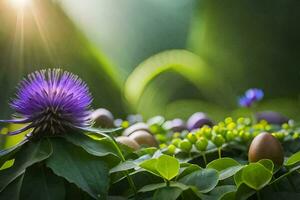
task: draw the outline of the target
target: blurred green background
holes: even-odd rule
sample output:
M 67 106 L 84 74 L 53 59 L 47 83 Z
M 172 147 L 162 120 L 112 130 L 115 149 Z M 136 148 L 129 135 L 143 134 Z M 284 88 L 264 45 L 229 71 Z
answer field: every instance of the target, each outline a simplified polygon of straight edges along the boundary
M 258 106 L 258 110 L 274 110 L 300 121 L 299 81 L 300 77 L 300 11 L 300 0 L 254 0 L 250 1 L 226 0 L 132 0 L 128 1 L 108 0 L 1 0 L 0 7 L 0 118 L 8 118 L 12 111 L 8 107 L 9 100 L 13 97 L 17 84 L 24 75 L 37 69 L 53 67 L 60 67 L 77 74 L 88 83 L 94 98 L 94 108 L 105 107 L 112 111 L 115 117 L 124 117 L 129 113 L 140 113 L 146 118 L 159 114 L 169 118 L 180 117 L 185 118 L 197 111 L 204 111 L 217 120 L 229 115 L 244 115 L 247 111 L 237 107 L 237 97 L 250 87 L 262 88 L 265 92 L 266 97 Z M 25 2 L 23 7 L 18 6 L 21 1 Z

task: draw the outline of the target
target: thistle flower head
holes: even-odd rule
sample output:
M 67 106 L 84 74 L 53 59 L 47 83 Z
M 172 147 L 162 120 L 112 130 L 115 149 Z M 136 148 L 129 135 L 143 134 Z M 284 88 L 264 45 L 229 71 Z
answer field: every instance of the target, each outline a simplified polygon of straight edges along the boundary
M 245 93 L 245 95 L 239 98 L 239 105 L 243 107 L 250 107 L 256 102 L 262 100 L 262 99 L 264 95 L 263 91 L 260 89 L 254 88 L 250 88 L 252 89 L 248 89 Z
M 11 107 L 16 113 L 16 119 L 8 120 L 2 120 L 6 122 L 17 123 L 26 123 L 28 125 L 21 129 L 10 133 L 12 135 L 17 134 L 32 128 L 32 135 L 48 135 L 52 135 L 64 133 L 68 128 L 84 128 L 90 126 L 90 106 L 92 99 L 87 86 L 79 77 L 71 73 L 62 71 L 61 69 L 49 69 L 45 70 L 37 71 L 28 75 L 19 85 L 16 97 L 11 103 Z

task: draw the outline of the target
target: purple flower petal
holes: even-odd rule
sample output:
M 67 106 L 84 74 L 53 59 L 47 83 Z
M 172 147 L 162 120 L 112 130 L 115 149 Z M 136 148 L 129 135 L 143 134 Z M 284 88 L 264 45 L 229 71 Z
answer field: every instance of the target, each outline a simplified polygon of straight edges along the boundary
M 15 98 L 10 104 L 12 109 L 14 109 L 17 115 L 21 119 L 3 120 L 0 122 L 21 123 L 31 123 L 26 127 L 34 128 L 33 134 L 43 132 L 54 134 L 60 133 L 69 127 L 89 127 L 91 123 L 89 118 L 90 112 L 90 105 L 92 101 L 92 97 L 86 84 L 77 76 L 71 73 L 62 71 L 61 69 L 50 69 L 38 71 L 30 74 L 20 83 Z M 17 134 L 29 129 L 25 127 L 17 131 L 8 134 Z

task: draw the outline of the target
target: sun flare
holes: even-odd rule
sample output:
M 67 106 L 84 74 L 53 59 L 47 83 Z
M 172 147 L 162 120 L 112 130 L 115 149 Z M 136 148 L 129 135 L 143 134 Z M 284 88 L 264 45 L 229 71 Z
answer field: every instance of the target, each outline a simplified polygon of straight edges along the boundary
M 22 9 L 27 6 L 29 5 L 31 0 L 10 0 L 10 2 L 12 5 L 13 6 L 18 9 Z

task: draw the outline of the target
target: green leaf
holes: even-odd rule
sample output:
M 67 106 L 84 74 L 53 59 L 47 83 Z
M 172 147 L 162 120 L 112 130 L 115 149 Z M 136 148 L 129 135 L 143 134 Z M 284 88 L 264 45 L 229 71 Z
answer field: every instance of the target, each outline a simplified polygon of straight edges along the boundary
M 204 195 L 200 195 L 201 199 L 204 200 L 219 200 L 223 198 L 226 194 L 230 193 L 235 192 L 237 188 L 235 187 L 237 186 L 229 185 L 224 185 L 216 187 L 210 192 L 208 193 L 210 194 Z
M 226 157 L 224 158 L 217 159 L 211 162 L 207 165 L 207 169 L 208 168 L 216 169 L 219 173 L 219 180 L 223 180 L 232 176 L 237 172 L 245 166 L 240 165 L 237 161 L 233 160 L 235 159 L 227 158 Z
M 243 169 L 239 171 L 234 175 L 234 181 L 237 187 L 239 187 L 239 185 L 243 183 L 242 177 L 242 173 Z
M 150 184 L 143 187 L 138 191 L 140 192 L 147 192 L 159 189 L 160 188 L 166 187 L 166 183 L 159 183 L 155 184 Z M 182 190 L 187 190 L 189 187 L 179 182 L 170 182 L 170 185 L 169 186 L 173 187 L 177 187 L 181 189 Z
M 135 162 L 131 161 L 124 161 L 126 162 L 122 162 L 116 166 L 111 169 L 110 168 L 110 173 L 120 172 L 121 171 L 125 171 L 131 169 L 132 169 L 138 166 Z
M 156 190 L 158 189 L 166 186 L 166 183 L 155 183 L 157 184 L 152 184 L 146 185 L 139 190 L 138 192 L 147 192 L 151 191 Z
M 66 140 L 74 144 L 74 145 L 82 147 L 85 150 L 89 153 L 93 155 L 103 157 L 101 156 L 113 155 L 117 156 L 118 154 L 115 147 L 114 147 L 112 143 L 109 139 L 105 138 L 98 139 L 94 139 L 82 133 L 74 132 L 75 133 L 67 134 L 64 136 L 66 139 Z
M 0 171 L 11 167 L 13 166 L 14 162 L 15 159 L 10 159 L 12 160 L 7 160 L 2 166 L 0 169 Z
M 157 170 L 156 168 L 158 160 L 157 158 L 153 158 L 142 162 L 139 166 L 142 168 L 146 169 L 148 171 L 158 176 L 161 176 Z
M 199 166 L 194 164 L 189 164 L 189 166 L 185 168 L 183 168 L 183 169 L 179 176 L 178 175 L 178 179 L 179 179 L 195 171 L 203 169 Z
M 214 169 L 201 169 L 185 176 L 178 181 L 186 185 L 191 186 L 195 186 L 200 192 L 205 193 L 210 191 L 217 185 L 219 177 L 218 176 L 218 172 Z
M 10 160 L 12 156 L 19 150 L 20 150 L 21 146 L 27 142 L 29 140 L 23 140 L 23 141 L 19 143 L 11 148 L 2 150 L 0 152 L 0 166 L 2 166 L 9 158 Z
M 299 162 L 300 162 L 300 151 L 296 153 L 289 157 L 286 161 L 284 165 L 286 166 L 290 166 L 295 164 Z
M 1 169 L 0 178 L 1 182 L 0 183 L 0 191 L 1 191 L 10 183 L 19 176 L 24 173 L 26 168 L 36 163 L 46 159 L 52 154 L 52 150 L 51 145 L 48 140 L 40 140 L 36 142 L 32 141 L 28 142 L 22 146 L 22 147 L 15 155 L 15 161 L 13 166 L 9 168 L 2 170 Z
M 246 200 L 254 194 L 256 193 L 256 191 L 249 187 L 244 183 L 243 183 L 239 185 L 237 191 L 235 195 L 235 199 L 240 200 Z
M 20 198 L 20 193 L 22 185 L 24 175 L 20 175 L 9 184 L 4 190 L 0 192 L 0 199 L 7 200 L 19 200 Z
M 261 164 L 259 163 L 251 163 L 243 169 L 242 174 L 242 179 L 245 184 L 252 188 L 256 190 L 260 190 L 270 182 L 272 178 L 272 173 Z
M 153 200 L 161 200 L 166 199 L 171 200 L 175 200 L 181 195 L 182 191 L 180 188 L 176 187 L 164 187 L 159 189 L 154 193 Z
M 273 172 L 274 168 L 274 164 L 273 164 L 272 160 L 267 159 L 263 159 L 258 162 L 258 163 L 262 164 L 265 168 L 272 172 Z
M 52 169 L 55 174 L 63 177 L 71 183 L 73 183 L 93 197 L 98 198 L 107 194 L 108 187 L 109 183 L 109 171 L 106 163 L 98 157 L 90 155 L 82 149 L 60 138 L 52 138 L 51 142 L 53 146 L 53 153 L 51 157 L 47 160 L 47 166 Z
M 149 58 L 143 62 L 137 67 L 135 69 L 128 78 L 125 84 L 124 89 L 125 96 L 128 101 L 134 106 L 138 104 L 143 92 L 148 85 L 153 80 L 158 76 L 168 71 L 173 71 L 179 74 L 187 79 L 197 87 L 201 90 L 202 93 L 208 97 L 220 99 L 220 95 L 223 102 L 219 101 L 223 104 L 227 102 L 233 103 L 233 93 L 231 89 L 226 82 L 222 80 L 223 79 L 197 55 L 185 50 L 171 50 L 169 51 L 161 52 Z M 222 89 L 220 89 L 220 85 L 223 85 Z
M 171 156 L 165 155 L 161 155 L 158 159 L 158 160 L 156 164 L 156 169 L 162 177 L 168 180 L 170 180 L 176 176 L 178 175 L 180 167 L 179 161 L 175 158 Z
M 41 165 L 33 165 L 26 170 L 24 177 L 20 197 L 21 195 L 21 199 L 32 200 L 42 199 L 47 200 L 53 200 L 51 199 L 60 200 L 64 200 L 65 198 L 65 192 L 64 181 L 62 178 L 55 175 L 48 169 L 45 167 Z M 32 191 L 33 189 L 34 187 L 34 192 Z

